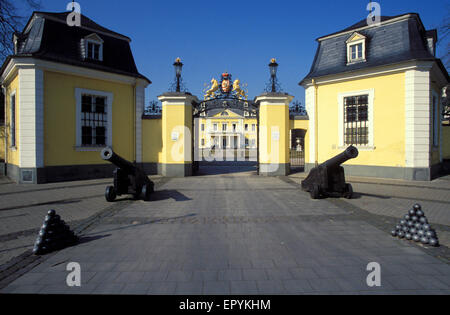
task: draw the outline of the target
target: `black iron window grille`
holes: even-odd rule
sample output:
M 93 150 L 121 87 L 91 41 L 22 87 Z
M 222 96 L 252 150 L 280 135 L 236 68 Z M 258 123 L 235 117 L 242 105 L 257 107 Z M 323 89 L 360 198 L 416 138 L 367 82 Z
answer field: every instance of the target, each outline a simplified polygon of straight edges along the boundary
M 344 137 L 345 145 L 358 145 L 363 146 L 369 144 L 368 125 L 368 95 L 359 95 L 361 96 L 344 97 Z
M 82 146 L 102 146 L 106 145 L 107 116 L 106 103 L 106 97 L 102 97 L 91 95 L 82 95 L 81 117 L 82 139 Z

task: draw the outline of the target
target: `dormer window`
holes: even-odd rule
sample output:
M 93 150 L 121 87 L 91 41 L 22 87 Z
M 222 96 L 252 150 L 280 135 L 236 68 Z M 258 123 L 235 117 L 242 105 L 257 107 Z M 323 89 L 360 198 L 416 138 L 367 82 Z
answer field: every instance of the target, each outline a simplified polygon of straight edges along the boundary
M 103 42 L 104 42 L 97 34 L 93 33 L 82 40 L 83 41 L 84 55 L 84 59 L 88 59 L 92 60 L 103 61 Z
M 355 32 L 347 41 L 347 65 L 359 62 L 363 62 L 366 61 L 366 53 L 365 49 L 366 37 L 362 35 L 359 33 Z

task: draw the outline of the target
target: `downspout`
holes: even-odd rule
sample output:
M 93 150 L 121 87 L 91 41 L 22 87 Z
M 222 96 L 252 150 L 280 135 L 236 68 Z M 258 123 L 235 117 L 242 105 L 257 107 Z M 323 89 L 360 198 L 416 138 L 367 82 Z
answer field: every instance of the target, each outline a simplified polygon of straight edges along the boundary
M 4 163 L 5 167 L 4 168 L 4 174 L 6 177 L 7 173 L 7 169 L 8 153 L 8 146 L 7 141 L 8 143 L 7 130 L 7 102 L 6 104 L 7 98 L 6 93 L 6 89 L 3 84 L 2 86 L 1 84 L 2 93 L 3 91 L 4 101 L 4 126 L 3 124 L 4 132 L 4 153 L 5 151 Z
M 318 111 L 317 92 L 317 87 L 315 79 L 312 79 L 312 83 L 314 88 L 314 107 L 315 113 L 314 117 L 315 123 L 314 121 L 315 143 L 315 167 L 319 166 L 318 165 Z
M 136 133 L 136 107 L 137 109 L 136 102 L 136 98 L 137 84 L 137 80 L 135 80 L 133 87 L 133 129 L 133 159 L 136 163 L 137 159 L 136 154 L 136 140 L 137 142 Z

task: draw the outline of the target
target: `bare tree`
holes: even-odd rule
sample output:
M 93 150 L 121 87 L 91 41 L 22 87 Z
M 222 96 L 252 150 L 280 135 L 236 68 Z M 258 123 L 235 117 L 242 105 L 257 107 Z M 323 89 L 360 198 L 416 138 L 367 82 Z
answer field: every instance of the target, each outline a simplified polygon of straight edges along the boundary
M 14 52 L 13 41 L 13 34 L 17 32 L 21 32 L 29 16 L 23 16 L 20 11 L 17 5 L 18 0 L 0 0 L 0 64 L 2 64 L 8 55 L 12 54 Z M 25 10 L 38 10 L 41 6 L 41 0 L 21 0 L 23 7 L 25 7 Z
M 450 67 L 450 6 L 448 6 L 448 11 L 446 17 L 443 21 L 441 25 L 438 29 L 439 35 L 439 41 L 441 44 L 444 51 L 443 55 L 442 55 L 441 59 L 446 68 L 449 69 Z

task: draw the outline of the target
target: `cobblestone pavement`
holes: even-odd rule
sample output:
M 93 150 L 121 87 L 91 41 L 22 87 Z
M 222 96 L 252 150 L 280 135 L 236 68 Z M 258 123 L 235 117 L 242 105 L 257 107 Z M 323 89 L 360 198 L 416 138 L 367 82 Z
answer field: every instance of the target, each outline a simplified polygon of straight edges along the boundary
M 420 203 L 429 221 L 434 224 L 439 236 L 440 242 L 450 248 L 450 176 L 441 178 L 427 182 L 417 182 L 397 180 L 362 178 L 348 176 L 347 180 L 352 184 L 355 193 L 353 199 L 345 201 L 374 214 L 398 218 L 402 218 L 415 203 Z M 305 178 L 305 174 L 300 173 L 289 176 L 296 182 L 299 183 Z
M 387 186 L 361 180 L 361 189 L 355 179 L 354 188 L 361 196 L 354 200 L 310 200 L 309 195 L 298 190 L 299 176 L 272 178 L 255 176 L 253 172 L 219 174 L 216 169 L 213 176 L 200 176 L 169 180 L 158 187 L 150 202 L 135 201 L 112 215 L 99 220 L 83 233 L 80 244 L 49 255 L 29 271 L 2 289 L 1 293 L 43 293 L 124 294 L 308 294 L 327 293 L 372 294 L 450 294 L 450 266 L 446 255 L 448 247 L 428 248 L 391 237 L 386 230 L 390 215 L 396 215 L 390 202 L 378 210 L 369 202 L 370 194 L 383 196 L 384 192 L 389 199 L 377 198 L 382 201 L 408 201 L 400 216 L 411 206 L 408 195 Z M 424 202 L 424 211 L 444 228 L 449 216 L 445 211 L 448 207 L 443 193 L 430 189 L 430 193 L 419 195 L 438 206 L 429 212 Z M 70 262 L 80 262 L 82 286 L 78 288 L 66 286 L 66 265 Z M 367 264 L 371 262 L 378 262 L 381 266 L 381 287 L 367 287 Z M 445 184 L 433 183 L 438 188 L 446 189 Z M 420 192 L 413 191 L 414 198 Z
M 37 236 L 38 230 L 42 224 L 48 209 L 55 209 L 60 216 L 72 227 L 109 206 L 104 197 L 105 187 L 111 184 L 112 179 L 106 179 L 35 185 L 20 185 L 12 182 L 3 176 L 0 180 L 0 265 L 19 255 L 32 246 Z M 161 177 L 152 177 L 157 182 Z

